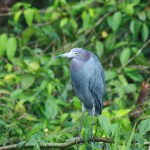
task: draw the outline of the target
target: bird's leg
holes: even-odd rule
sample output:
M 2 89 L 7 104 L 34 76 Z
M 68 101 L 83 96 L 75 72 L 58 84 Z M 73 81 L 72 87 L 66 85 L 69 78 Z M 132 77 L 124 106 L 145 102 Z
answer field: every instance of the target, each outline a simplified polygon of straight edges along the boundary
M 82 106 L 82 115 L 80 123 L 79 132 L 79 137 L 81 137 L 82 126 L 84 118 L 85 113 L 85 109 L 83 103 Z
M 93 103 L 92 114 L 92 121 L 91 134 L 91 140 L 95 141 L 94 140 L 93 133 L 94 122 L 95 110 L 95 105 Z
M 82 126 L 85 113 L 84 105 L 82 103 L 82 115 L 80 123 L 79 132 L 79 133 L 78 137 L 75 138 L 75 142 L 76 144 L 77 150 L 79 150 L 78 138 L 82 140 L 83 140 L 81 136 Z

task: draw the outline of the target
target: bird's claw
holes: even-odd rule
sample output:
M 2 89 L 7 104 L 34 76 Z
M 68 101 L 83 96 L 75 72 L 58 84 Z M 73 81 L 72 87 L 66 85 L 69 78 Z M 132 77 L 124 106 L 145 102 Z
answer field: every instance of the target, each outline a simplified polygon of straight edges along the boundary
M 84 141 L 82 137 L 79 136 L 75 138 L 75 142 L 76 144 L 77 150 L 79 150 L 79 143 L 77 142 L 81 141 L 82 144 Z
M 91 142 L 95 142 L 94 135 L 93 137 L 93 133 L 92 133 L 89 139 Z

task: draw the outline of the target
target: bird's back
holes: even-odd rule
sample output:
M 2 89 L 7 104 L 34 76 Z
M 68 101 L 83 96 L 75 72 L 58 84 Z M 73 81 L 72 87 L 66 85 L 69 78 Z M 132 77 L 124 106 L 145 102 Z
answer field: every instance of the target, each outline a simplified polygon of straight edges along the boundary
M 71 74 L 71 82 L 74 90 L 77 96 L 84 105 L 91 116 L 92 114 L 93 103 L 95 106 L 95 115 L 97 115 L 101 114 L 102 108 L 102 101 L 104 93 L 104 74 L 102 66 L 97 57 L 97 56 L 92 53 L 89 55 L 91 55 L 89 59 L 86 61 L 81 61 L 76 59 L 72 59 L 71 64 L 70 72 Z

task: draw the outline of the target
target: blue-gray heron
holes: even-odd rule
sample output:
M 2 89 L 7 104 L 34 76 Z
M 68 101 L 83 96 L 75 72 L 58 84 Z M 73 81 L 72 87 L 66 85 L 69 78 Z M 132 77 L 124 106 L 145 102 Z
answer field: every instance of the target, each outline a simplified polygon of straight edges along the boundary
M 57 56 L 58 57 L 66 57 L 71 59 L 70 71 L 71 77 L 71 82 L 74 90 L 77 96 L 81 102 L 82 104 L 82 115 L 79 133 L 79 137 L 82 129 L 82 124 L 84 116 L 84 108 L 86 108 L 86 109 L 92 117 L 92 127 L 93 129 L 94 120 L 94 116 L 97 115 L 101 114 L 102 110 L 102 101 L 104 93 L 104 83 L 105 85 L 104 78 L 104 73 L 103 68 L 97 56 L 91 52 L 83 49 L 81 48 L 72 48 L 69 53 L 67 53 Z

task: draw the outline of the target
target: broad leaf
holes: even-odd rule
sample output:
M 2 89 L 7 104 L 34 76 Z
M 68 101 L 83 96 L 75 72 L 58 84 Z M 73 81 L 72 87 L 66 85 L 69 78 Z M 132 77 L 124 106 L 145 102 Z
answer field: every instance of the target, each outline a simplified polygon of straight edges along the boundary
M 31 26 L 33 21 L 34 11 L 34 9 L 28 8 L 30 9 L 27 9 L 24 11 L 24 15 L 26 20 L 26 23 L 29 25 L 27 26 Z
M 100 115 L 98 119 L 100 124 L 102 128 L 107 134 L 108 136 L 111 130 L 111 123 L 109 119 L 105 116 L 104 115 Z
M 112 70 L 107 70 L 109 71 L 105 71 L 105 81 L 108 81 L 115 78 L 117 75 L 117 73 L 116 72 Z
M 112 22 L 112 28 L 115 33 L 117 31 L 119 27 L 121 22 L 122 16 L 121 12 L 117 12 L 113 15 Z
M 123 66 L 129 59 L 130 55 L 130 49 L 129 48 L 125 48 L 122 52 L 120 57 L 120 61 Z
M 12 37 L 8 39 L 7 47 L 6 52 L 7 57 L 11 62 L 16 52 L 17 48 L 17 42 L 16 38 Z
M 142 29 L 142 37 L 143 41 L 146 41 L 148 39 L 149 35 L 149 27 L 145 24 L 143 24 Z
M 98 41 L 96 43 L 96 53 L 98 57 L 101 57 L 103 54 L 104 48 L 102 42 Z
M 0 56 L 1 58 L 4 54 L 7 46 L 7 34 L 2 34 L 0 37 Z
M 150 131 L 150 119 L 145 120 L 141 121 L 138 127 L 139 130 L 141 135 L 143 135 Z
M 28 89 L 34 82 L 35 78 L 33 76 L 29 75 L 24 75 L 21 82 L 21 85 L 23 89 Z

